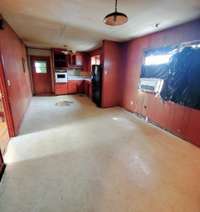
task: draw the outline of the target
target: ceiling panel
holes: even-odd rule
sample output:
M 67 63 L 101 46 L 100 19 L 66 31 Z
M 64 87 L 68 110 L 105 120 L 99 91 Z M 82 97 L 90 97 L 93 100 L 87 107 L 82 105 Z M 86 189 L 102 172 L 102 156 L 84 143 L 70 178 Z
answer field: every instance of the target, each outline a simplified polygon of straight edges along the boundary
M 200 16 L 200 0 L 189 0 L 191 1 L 178 0 L 118 0 L 118 10 L 127 14 L 129 18 L 129 22 L 123 26 L 113 27 L 106 26 L 103 22 L 103 17 L 107 14 L 113 11 L 114 5 L 114 0 L 41 0 L 0 0 L 0 12 L 23 40 L 29 45 L 33 46 L 50 47 L 62 47 L 66 45 L 73 50 L 85 51 L 98 47 L 103 39 L 107 39 L 117 41 L 123 41 L 150 33 L 192 20 Z M 160 23 L 159 28 L 155 28 L 155 23 Z

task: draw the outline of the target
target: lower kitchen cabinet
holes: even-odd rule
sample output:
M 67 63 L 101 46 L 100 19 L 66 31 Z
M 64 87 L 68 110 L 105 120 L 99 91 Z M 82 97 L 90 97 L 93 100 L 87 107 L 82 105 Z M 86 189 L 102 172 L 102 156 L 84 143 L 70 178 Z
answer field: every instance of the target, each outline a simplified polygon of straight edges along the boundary
M 78 93 L 78 91 L 77 82 L 75 80 L 71 80 L 67 82 L 67 84 L 68 92 L 66 93 L 70 94 L 74 94 Z
M 55 88 L 55 94 L 58 95 L 63 95 L 68 94 L 68 88 L 67 83 L 56 83 Z
M 84 87 L 85 81 L 83 80 L 79 80 L 76 82 L 77 86 L 77 92 L 80 93 L 84 93 Z
M 84 93 L 88 96 L 91 96 L 91 82 L 84 80 L 70 80 L 66 83 L 56 83 L 55 88 L 55 95 L 60 95 L 73 94 Z
M 86 80 L 84 83 L 84 92 L 88 97 L 92 98 L 92 86 L 91 81 Z
M 84 80 L 72 80 L 68 81 L 67 86 L 68 84 L 68 94 L 85 93 L 84 92 Z

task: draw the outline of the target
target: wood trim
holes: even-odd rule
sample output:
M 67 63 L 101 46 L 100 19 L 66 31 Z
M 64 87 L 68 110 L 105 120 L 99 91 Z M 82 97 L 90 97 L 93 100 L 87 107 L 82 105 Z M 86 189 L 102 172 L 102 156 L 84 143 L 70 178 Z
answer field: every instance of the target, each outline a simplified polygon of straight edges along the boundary
M 33 82 L 32 75 L 31 62 L 30 57 L 28 53 L 28 48 L 26 45 L 26 51 L 27 63 L 29 75 L 29 76 L 30 81 L 32 96 L 34 91 L 33 88 Z
M 50 63 L 51 67 L 51 74 L 52 88 L 52 93 L 55 94 L 55 89 L 56 91 L 55 86 L 55 82 L 56 84 L 55 79 L 55 72 L 54 57 L 54 52 L 52 48 L 51 53 Z
M 13 118 L 10 104 L 8 92 L 7 87 L 4 69 L 3 60 L 1 53 L 0 51 L 0 85 L 2 89 L 3 99 L 4 110 L 6 118 L 8 129 L 9 135 L 10 137 L 14 137 L 15 135 L 15 131 Z

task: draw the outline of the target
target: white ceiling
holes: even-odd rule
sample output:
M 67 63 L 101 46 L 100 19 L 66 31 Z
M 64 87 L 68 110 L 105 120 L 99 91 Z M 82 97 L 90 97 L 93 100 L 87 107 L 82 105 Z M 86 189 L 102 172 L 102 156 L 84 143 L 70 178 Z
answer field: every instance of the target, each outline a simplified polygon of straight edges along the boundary
M 62 47 L 66 45 L 73 50 L 85 51 L 98 47 L 103 39 L 107 39 L 117 41 L 123 41 L 176 25 L 200 17 L 200 0 L 118 0 L 118 10 L 127 14 L 129 18 L 129 22 L 123 26 L 113 27 L 106 26 L 103 22 L 103 17 L 108 13 L 113 12 L 115 0 L 0 0 L 0 12 L 23 40 L 24 40 L 27 45 L 39 47 Z M 156 23 L 160 23 L 158 30 L 155 26 Z

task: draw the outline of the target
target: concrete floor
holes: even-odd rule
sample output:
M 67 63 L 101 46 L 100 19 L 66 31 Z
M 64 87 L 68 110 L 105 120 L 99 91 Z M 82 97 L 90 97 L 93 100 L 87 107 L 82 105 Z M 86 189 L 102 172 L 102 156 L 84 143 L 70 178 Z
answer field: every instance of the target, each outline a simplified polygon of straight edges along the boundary
M 141 120 L 120 108 L 98 109 L 87 97 L 73 96 L 59 96 L 57 97 L 37 97 L 33 99 L 24 120 L 21 130 L 21 135 L 15 138 L 10 142 L 5 159 L 8 165 L 0 189 L 0 212 L 7 212 L 162 212 L 200 212 L 200 149 Z M 64 99 L 75 102 L 67 107 L 54 105 Z

